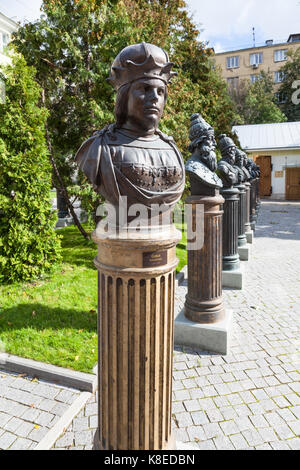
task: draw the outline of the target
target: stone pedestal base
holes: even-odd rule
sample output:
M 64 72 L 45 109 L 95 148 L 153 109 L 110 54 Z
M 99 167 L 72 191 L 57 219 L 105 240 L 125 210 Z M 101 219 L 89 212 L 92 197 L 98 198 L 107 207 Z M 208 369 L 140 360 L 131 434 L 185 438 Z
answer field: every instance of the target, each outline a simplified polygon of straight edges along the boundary
M 239 256 L 241 261 L 249 261 L 251 256 L 251 245 L 246 244 L 248 245 L 241 247 L 238 248 Z
M 233 289 L 239 289 L 239 290 L 243 289 L 244 278 L 245 274 L 243 265 L 241 264 L 240 268 L 236 270 L 230 271 L 222 271 L 222 287 L 230 288 Z
M 174 441 L 171 436 L 173 344 L 175 269 L 178 261 L 176 257 L 176 244 L 182 236 L 172 225 L 158 231 L 109 233 L 103 230 L 100 223 L 93 235 L 93 240 L 98 244 L 98 253 L 95 263 L 98 270 L 98 368 L 99 387 L 98 416 L 99 427 L 97 432 L 95 446 L 103 450 L 153 450 L 174 449 Z
M 63 228 L 67 226 L 74 224 L 72 223 L 74 222 L 72 217 L 67 217 L 65 218 L 58 218 L 58 220 L 56 224 L 56 228 Z
M 177 443 L 175 440 L 174 435 L 172 434 L 169 439 L 168 441 L 162 449 L 160 448 L 150 449 L 153 450 L 162 450 L 166 451 L 171 450 L 182 450 L 181 447 L 181 443 Z M 94 437 L 93 446 L 93 450 L 108 450 L 103 448 L 101 444 L 100 437 L 99 429 L 96 430 Z
M 253 230 L 249 230 L 251 231 L 246 232 L 247 243 L 249 244 L 253 244 L 254 239 L 254 235 Z
M 186 318 L 193 322 L 204 323 L 214 323 L 220 321 L 225 315 L 225 311 L 223 303 L 221 271 L 222 273 L 222 218 L 223 212 L 220 207 L 224 202 L 224 198 L 218 194 L 214 196 L 191 196 L 186 199 L 186 203 L 192 205 L 192 225 L 197 231 L 204 230 L 203 247 L 193 250 L 188 250 L 188 290 L 185 303 L 185 314 Z M 197 227 L 196 213 L 197 205 L 204 205 L 204 227 Z M 191 239 L 191 235 L 188 231 L 188 239 Z
M 187 319 L 184 314 L 184 309 L 182 309 L 175 318 L 174 341 L 176 345 L 180 345 L 218 353 L 224 355 L 229 353 L 232 328 L 232 310 L 226 310 L 223 320 L 209 324 L 204 324 L 193 322 Z

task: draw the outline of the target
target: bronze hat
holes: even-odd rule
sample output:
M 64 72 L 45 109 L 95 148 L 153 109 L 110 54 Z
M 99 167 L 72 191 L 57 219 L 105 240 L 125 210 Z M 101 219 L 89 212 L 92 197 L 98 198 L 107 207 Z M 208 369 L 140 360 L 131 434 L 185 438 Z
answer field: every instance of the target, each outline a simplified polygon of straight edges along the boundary
M 178 74 L 176 72 L 172 72 L 171 69 L 174 63 L 170 62 L 167 52 L 157 46 L 143 42 L 142 43 L 128 46 L 123 49 L 117 56 L 112 64 L 109 78 L 107 80 L 113 85 L 116 90 L 125 85 L 134 81 L 145 78 L 151 78 L 160 79 L 166 84 L 168 84 L 173 76 Z

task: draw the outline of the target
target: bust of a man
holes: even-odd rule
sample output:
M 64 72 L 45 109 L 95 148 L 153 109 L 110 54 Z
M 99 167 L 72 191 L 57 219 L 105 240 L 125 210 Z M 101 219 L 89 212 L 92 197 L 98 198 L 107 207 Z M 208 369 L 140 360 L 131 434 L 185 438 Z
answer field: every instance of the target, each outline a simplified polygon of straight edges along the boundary
M 191 123 L 189 137 L 191 142 L 189 146 L 189 151 L 193 154 L 186 164 L 186 170 L 189 176 L 192 195 L 212 195 L 223 186 L 222 182 L 215 172 L 217 168 L 216 143 L 213 128 L 204 120 L 200 114 L 196 113 L 191 116 Z
M 236 157 L 236 150 L 237 148 L 232 139 L 225 134 L 219 135 L 219 148 L 221 152 L 222 158 L 218 163 L 218 173 L 223 182 L 223 186 L 228 188 L 240 182 L 239 177 L 239 170 L 235 167 Z
M 250 174 L 246 167 L 247 155 L 242 150 L 237 148 L 236 151 L 236 165 L 235 165 L 238 169 L 240 182 L 245 182 L 249 181 L 250 177 Z
M 183 159 L 173 139 L 159 131 L 158 125 L 162 116 L 168 93 L 167 86 L 175 72 L 171 71 L 173 64 L 169 62 L 168 53 L 156 46 L 145 42 L 126 47 L 118 54 L 111 67 L 109 81 L 114 87 L 117 93 L 115 108 L 115 123 L 106 126 L 83 143 L 76 156 L 76 160 L 79 166 L 93 186 L 95 190 L 114 206 L 118 206 L 120 199 L 126 196 L 128 207 L 137 203 L 146 207 L 150 218 L 153 205 L 159 204 L 165 207 L 166 211 L 171 210 L 176 203 L 181 197 L 185 183 L 185 172 Z
M 257 178 L 260 176 L 260 171 L 259 166 L 255 164 L 255 163 L 252 159 L 248 158 L 247 157 L 246 163 L 246 167 L 250 175 L 251 180 L 252 179 Z

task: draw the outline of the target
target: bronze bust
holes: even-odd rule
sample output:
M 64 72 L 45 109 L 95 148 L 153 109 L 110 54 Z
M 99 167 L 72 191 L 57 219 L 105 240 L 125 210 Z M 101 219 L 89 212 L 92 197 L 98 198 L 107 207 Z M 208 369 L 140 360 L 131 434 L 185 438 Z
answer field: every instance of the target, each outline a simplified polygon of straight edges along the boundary
M 191 142 L 189 146 L 189 151 L 193 154 L 187 162 L 185 167 L 189 177 L 192 195 L 213 195 L 223 186 L 222 182 L 215 172 L 217 171 L 216 143 L 214 134 L 214 130 L 203 118 L 199 113 L 196 113 L 191 116 L 191 123 L 189 137 Z
M 223 182 L 224 187 L 230 187 L 240 182 L 238 169 L 235 167 L 236 157 L 236 146 L 231 138 L 225 134 L 219 135 L 219 148 L 221 152 L 222 158 L 218 163 L 218 172 Z
M 123 49 L 116 57 L 111 67 L 109 80 L 117 92 L 115 108 L 115 116 L 116 122 L 97 132 L 82 144 L 76 155 L 76 160 L 80 168 L 84 172 L 96 191 L 114 206 L 118 206 L 120 198 L 126 196 L 128 207 L 137 203 L 146 206 L 151 218 L 151 205 L 156 204 L 164 205 L 167 210 L 171 209 L 181 197 L 185 182 L 185 173 L 183 159 L 173 139 L 159 131 L 158 125 L 162 116 L 168 93 L 167 86 L 175 72 L 170 71 L 174 63 L 169 62 L 168 54 L 157 46 L 143 42 L 139 44 L 129 46 Z

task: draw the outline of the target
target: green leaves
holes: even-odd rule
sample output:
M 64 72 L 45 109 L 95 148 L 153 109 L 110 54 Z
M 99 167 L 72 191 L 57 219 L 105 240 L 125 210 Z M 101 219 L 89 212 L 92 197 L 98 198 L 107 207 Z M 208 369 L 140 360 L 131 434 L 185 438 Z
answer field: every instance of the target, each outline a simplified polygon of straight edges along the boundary
M 47 111 L 38 106 L 40 90 L 34 79 L 35 73 L 34 69 L 27 66 L 24 58 L 16 54 L 13 59 L 13 65 L 6 67 L 4 71 L 6 78 L 6 100 L 4 105 L 0 105 L 0 151 L 1 155 L 0 164 L 0 282 L 11 282 L 23 280 L 30 280 L 50 270 L 55 263 L 60 257 L 60 242 L 54 230 L 56 219 L 56 215 L 52 210 L 49 196 L 51 187 L 51 174 L 44 134 L 44 127 Z

